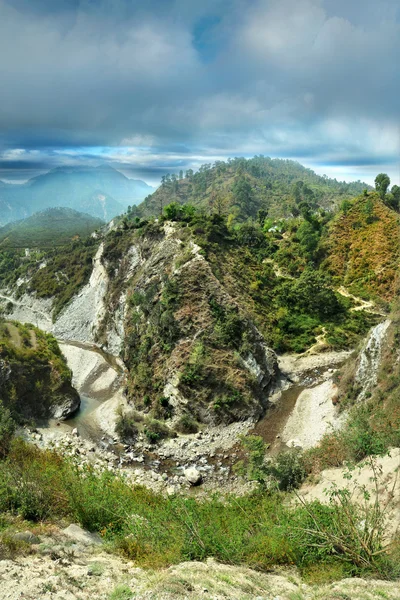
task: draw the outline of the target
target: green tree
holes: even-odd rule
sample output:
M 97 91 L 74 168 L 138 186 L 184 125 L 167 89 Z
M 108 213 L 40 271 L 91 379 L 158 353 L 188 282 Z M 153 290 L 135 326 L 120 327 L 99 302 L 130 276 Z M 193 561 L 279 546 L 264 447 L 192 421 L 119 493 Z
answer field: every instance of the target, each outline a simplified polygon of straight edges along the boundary
M 400 203 L 400 187 L 397 185 L 393 185 L 391 191 L 392 194 L 395 199 Z
M 330 318 L 343 311 L 343 307 L 330 285 L 328 278 L 320 272 L 309 269 L 305 269 L 301 276 L 296 280 L 284 282 L 279 291 L 279 297 L 281 304 L 299 312 L 317 315 L 321 318 Z
M 396 185 L 394 185 L 391 190 L 391 193 L 386 195 L 385 199 L 385 203 L 391 208 L 397 211 L 399 211 L 400 207 L 400 187 Z
M 375 186 L 376 190 L 379 194 L 382 200 L 384 199 L 387 191 L 390 184 L 390 179 L 388 175 L 384 173 L 381 173 L 376 176 L 375 181 Z
M 9 450 L 10 444 L 15 431 L 15 423 L 12 418 L 9 410 L 5 407 L 0 399 L 0 458 L 4 458 L 7 454 Z
M 268 216 L 268 210 L 262 208 L 258 210 L 257 217 L 259 223 L 261 227 L 263 227 L 266 219 Z
M 232 189 L 234 198 L 234 204 L 238 206 L 243 216 L 251 216 L 253 212 L 254 206 L 254 198 L 253 191 L 251 185 L 249 181 L 243 177 L 239 177 L 234 184 Z
M 351 208 L 352 206 L 352 204 L 348 199 L 344 199 L 341 204 L 340 206 L 340 210 L 346 215 Z

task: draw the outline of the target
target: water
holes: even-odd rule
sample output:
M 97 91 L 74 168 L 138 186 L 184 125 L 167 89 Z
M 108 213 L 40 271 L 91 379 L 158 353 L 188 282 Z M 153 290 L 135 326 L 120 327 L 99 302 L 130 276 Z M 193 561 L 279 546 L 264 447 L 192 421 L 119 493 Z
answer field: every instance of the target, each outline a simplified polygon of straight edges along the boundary
M 42 427 L 53 429 L 56 429 L 65 433 L 70 433 L 75 427 L 78 430 L 80 437 L 98 443 L 101 438 L 104 434 L 97 425 L 92 414 L 104 401 L 92 398 L 86 395 L 80 394 L 81 402 L 80 408 L 72 417 L 63 421 L 58 421 L 54 419 L 50 419 L 46 425 L 42 423 Z

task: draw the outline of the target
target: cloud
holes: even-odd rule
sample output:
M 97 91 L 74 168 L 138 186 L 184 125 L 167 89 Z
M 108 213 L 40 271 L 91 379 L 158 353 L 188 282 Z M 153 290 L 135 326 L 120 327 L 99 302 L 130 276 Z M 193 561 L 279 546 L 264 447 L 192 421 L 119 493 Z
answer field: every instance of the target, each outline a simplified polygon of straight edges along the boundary
M 400 154 L 398 133 L 400 80 L 396 63 L 400 52 L 400 9 L 392 0 L 355 0 L 351 3 L 339 0 L 204 0 L 200 3 L 183 0 L 97 0 L 0 0 L 0 154 L 23 149 L 27 155 L 18 157 L 22 164 L 54 165 L 64 161 L 115 160 L 131 167 L 133 159 L 139 161 L 138 168 L 158 172 L 169 162 L 171 167 L 195 164 L 201 158 L 260 153 L 336 164 L 340 160 L 345 164 L 394 164 Z M 10 162 L 5 153 L 1 162 Z M 28 153 L 37 149 L 39 157 Z

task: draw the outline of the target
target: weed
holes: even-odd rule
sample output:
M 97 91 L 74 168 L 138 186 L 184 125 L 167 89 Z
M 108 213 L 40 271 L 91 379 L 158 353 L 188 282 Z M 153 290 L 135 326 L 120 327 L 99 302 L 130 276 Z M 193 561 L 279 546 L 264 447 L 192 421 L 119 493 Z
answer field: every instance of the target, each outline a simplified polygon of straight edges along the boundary
M 109 600 L 132 600 L 133 596 L 133 591 L 126 585 L 118 585 L 109 596 Z

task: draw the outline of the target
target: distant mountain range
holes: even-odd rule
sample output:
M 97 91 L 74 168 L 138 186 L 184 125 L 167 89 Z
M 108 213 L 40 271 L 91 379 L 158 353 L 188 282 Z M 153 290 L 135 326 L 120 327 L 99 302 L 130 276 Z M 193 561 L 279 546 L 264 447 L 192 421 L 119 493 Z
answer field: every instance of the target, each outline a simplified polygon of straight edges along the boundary
M 99 167 L 62 167 L 54 169 L 45 174 L 33 178 L 24 184 L 10 184 L 0 181 L 0 226 L 24 218 L 48 208 L 63 207 L 81 211 L 106 221 L 125 211 L 128 206 L 137 204 L 154 191 L 154 188 L 139 180 L 130 179 L 118 171 L 108 166 Z
M 36 247 L 43 248 L 63 245 L 78 237 L 86 237 L 104 225 L 104 221 L 95 217 L 67 208 L 50 208 L 19 221 L 10 223 L 5 226 L 0 228 L 0 249 L 5 248 L 29 248 Z

